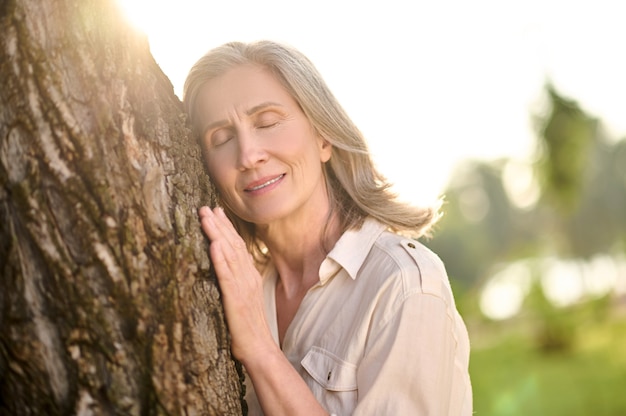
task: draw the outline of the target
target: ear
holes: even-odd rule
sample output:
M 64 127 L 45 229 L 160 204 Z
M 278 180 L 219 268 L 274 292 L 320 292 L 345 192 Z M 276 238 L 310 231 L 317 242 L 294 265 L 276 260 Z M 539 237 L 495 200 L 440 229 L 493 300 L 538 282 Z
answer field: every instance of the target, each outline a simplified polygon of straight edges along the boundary
M 318 137 L 318 147 L 320 155 L 320 159 L 322 163 L 323 163 L 327 162 L 330 158 L 332 153 L 332 147 L 331 143 L 326 140 L 322 136 Z

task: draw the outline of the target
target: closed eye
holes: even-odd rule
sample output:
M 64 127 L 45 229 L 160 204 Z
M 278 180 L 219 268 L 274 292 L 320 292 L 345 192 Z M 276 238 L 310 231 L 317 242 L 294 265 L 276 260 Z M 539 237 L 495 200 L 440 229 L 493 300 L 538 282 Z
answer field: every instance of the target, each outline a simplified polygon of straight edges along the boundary
M 270 122 L 257 125 L 256 128 L 261 129 L 269 129 L 277 126 L 280 123 L 277 121 L 275 122 Z
M 223 128 L 225 129 L 220 129 L 212 133 L 208 139 L 209 147 L 216 147 L 224 144 L 232 140 L 235 136 L 234 132 L 230 129 Z
M 282 119 L 281 115 L 274 110 L 264 111 L 259 113 L 255 115 L 254 120 L 254 127 L 258 129 L 270 129 L 279 125 Z

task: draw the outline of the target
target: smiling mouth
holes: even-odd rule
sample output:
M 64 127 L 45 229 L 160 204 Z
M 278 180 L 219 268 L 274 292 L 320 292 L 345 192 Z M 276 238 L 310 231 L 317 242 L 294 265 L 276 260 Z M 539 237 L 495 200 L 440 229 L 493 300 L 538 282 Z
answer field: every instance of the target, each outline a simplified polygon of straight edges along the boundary
M 252 187 L 249 188 L 244 190 L 246 192 L 253 192 L 264 188 L 282 179 L 285 175 L 286 174 L 282 174 L 277 177 L 259 185 Z

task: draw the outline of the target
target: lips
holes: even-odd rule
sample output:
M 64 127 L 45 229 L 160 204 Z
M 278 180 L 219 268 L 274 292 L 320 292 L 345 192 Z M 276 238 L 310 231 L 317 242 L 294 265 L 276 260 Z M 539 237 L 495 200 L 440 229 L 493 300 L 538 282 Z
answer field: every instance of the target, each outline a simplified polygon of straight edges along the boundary
M 269 178 L 264 178 L 258 181 L 253 182 L 248 185 L 244 190 L 244 192 L 254 192 L 260 190 L 277 182 L 281 180 L 286 174 L 281 174 L 277 176 Z

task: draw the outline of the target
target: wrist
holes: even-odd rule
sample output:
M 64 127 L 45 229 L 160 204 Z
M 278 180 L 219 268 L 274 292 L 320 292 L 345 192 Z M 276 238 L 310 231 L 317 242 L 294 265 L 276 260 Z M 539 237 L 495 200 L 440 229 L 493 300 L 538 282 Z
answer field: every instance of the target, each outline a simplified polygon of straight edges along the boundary
M 271 339 L 262 343 L 257 343 L 253 346 L 244 349 L 238 354 L 234 356 L 244 365 L 249 372 L 257 368 L 262 368 L 266 366 L 273 366 L 277 361 L 286 360 L 285 356 L 273 339 Z

